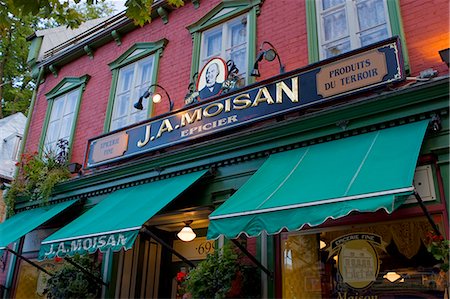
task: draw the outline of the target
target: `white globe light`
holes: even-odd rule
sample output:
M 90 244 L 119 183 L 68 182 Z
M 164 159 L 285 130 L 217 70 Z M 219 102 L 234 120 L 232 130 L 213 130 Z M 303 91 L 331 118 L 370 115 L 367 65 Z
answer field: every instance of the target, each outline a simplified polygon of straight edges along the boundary
M 195 232 L 193 231 L 191 227 L 187 226 L 184 226 L 181 231 L 177 234 L 177 237 L 181 240 L 187 242 L 194 240 L 196 236 Z
M 158 103 L 160 102 L 162 97 L 161 96 L 161 95 L 157 93 L 158 94 L 154 94 L 152 98 L 152 100 L 154 103 Z

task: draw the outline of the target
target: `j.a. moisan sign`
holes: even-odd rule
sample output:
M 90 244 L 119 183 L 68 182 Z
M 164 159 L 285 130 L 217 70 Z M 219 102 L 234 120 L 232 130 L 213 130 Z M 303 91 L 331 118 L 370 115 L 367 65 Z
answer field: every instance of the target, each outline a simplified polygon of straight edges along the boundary
M 121 159 L 152 151 L 218 132 L 304 108 L 333 99 L 404 79 L 403 63 L 398 39 L 391 39 L 363 49 L 357 50 L 321 63 L 302 68 L 218 97 L 204 103 L 177 111 L 172 114 L 152 119 L 138 125 L 89 140 L 87 154 L 86 167 L 93 167 Z

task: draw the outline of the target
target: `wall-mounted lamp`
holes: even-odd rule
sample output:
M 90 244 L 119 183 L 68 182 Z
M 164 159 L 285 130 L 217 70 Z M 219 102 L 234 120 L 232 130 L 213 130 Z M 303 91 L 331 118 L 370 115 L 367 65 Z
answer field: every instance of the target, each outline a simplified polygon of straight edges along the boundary
M 265 41 L 261 44 L 260 49 L 260 51 L 257 56 L 253 69 L 250 75 L 256 77 L 260 77 L 259 66 L 259 61 L 260 63 L 264 57 L 267 61 L 272 61 L 276 58 L 277 58 L 279 63 L 280 73 L 284 73 L 285 69 L 284 65 L 281 62 L 280 56 L 274 47 L 270 42 Z M 264 43 L 270 46 L 270 48 L 266 50 L 263 50 Z
M 187 242 L 194 240 L 196 236 L 195 232 L 194 232 L 190 226 L 190 224 L 194 221 L 190 220 L 188 221 L 184 221 L 185 225 L 181 230 L 181 231 L 177 233 L 177 237 L 181 240 Z
M 151 96 L 154 103 L 158 103 L 160 102 L 162 98 L 161 94 L 157 93 L 153 93 L 150 89 L 153 87 L 158 87 L 164 91 L 166 95 L 169 102 L 169 111 L 172 111 L 173 107 L 173 103 L 167 91 L 161 85 L 157 84 L 151 84 L 144 93 L 134 105 L 134 109 L 135 108 L 139 110 L 143 110 L 143 99 L 147 98 Z
M 450 48 L 448 48 L 446 49 L 440 50 L 439 53 L 440 56 L 442 61 L 446 63 L 449 68 L 449 54 Z

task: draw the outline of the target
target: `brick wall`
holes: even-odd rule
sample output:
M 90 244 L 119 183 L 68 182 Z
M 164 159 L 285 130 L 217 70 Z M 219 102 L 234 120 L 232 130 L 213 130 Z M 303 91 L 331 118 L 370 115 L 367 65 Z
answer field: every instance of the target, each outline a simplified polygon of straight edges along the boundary
M 47 74 L 46 80 L 40 87 L 32 118 L 26 150 L 33 151 L 37 149 L 47 106 L 45 94 L 65 77 L 78 77 L 89 73 L 91 78 L 84 92 L 77 124 L 72 157 L 72 161 L 82 163 L 88 139 L 100 135 L 103 131 L 106 110 L 111 84 L 111 72 L 108 65 L 137 42 L 154 42 L 164 38 L 170 40 L 160 60 L 157 82 L 166 88 L 175 104 L 175 109 L 181 108 L 188 87 L 192 52 L 192 39 L 186 27 L 198 20 L 219 3 L 219 0 L 201 1 L 200 9 L 195 9 L 191 2 L 169 14 L 169 23 L 164 25 L 161 19 L 157 18 L 153 22 L 122 37 L 122 45 L 118 46 L 114 41 L 95 50 L 93 60 L 86 55 L 61 68 L 57 78 Z M 432 67 L 443 73 L 448 73 L 448 68 L 441 60 L 437 51 L 449 46 L 448 14 L 449 8 L 448 2 L 444 0 L 417 1 L 413 0 L 401 0 L 401 10 L 412 72 L 414 76 L 424 69 Z M 308 64 L 305 2 L 289 0 L 265 0 L 262 5 L 260 14 L 257 19 L 257 50 L 263 41 L 270 41 L 277 49 L 287 72 Z M 264 80 L 279 73 L 278 61 L 269 62 L 263 60 L 260 64 L 261 77 L 257 80 Z M 154 116 L 168 111 L 167 103 L 162 103 L 155 107 Z
M 426 1 L 406 0 L 400 0 L 400 6 L 403 22 L 403 26 L 405 34 L 410 61 L 412 76 L 418 75 L 423 69 L 433 68 L 441 74 L 448 73 L 448 67 L 441 60 L 438 51 L 449 47 L 449 2 L 446 0 L 430 0 Z

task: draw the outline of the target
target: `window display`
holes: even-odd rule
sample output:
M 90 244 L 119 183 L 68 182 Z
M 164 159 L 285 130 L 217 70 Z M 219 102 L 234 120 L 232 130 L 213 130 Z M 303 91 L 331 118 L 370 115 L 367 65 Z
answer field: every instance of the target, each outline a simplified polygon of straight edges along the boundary
M 282 251 L 282 298 L 361 298 L 406 298 L 443 298 L 447 281 L 446 272 L 441 269 L 441 261 L 436 260 L 433 255 L 427 249 L 429 242 L 429 233 L 433 229 L 424 217 L 420 218 L 366 225 L 358 225 L 321 231 L 320 233 L 306 234 L 306 232 L 282 233 L 281 241 Z

